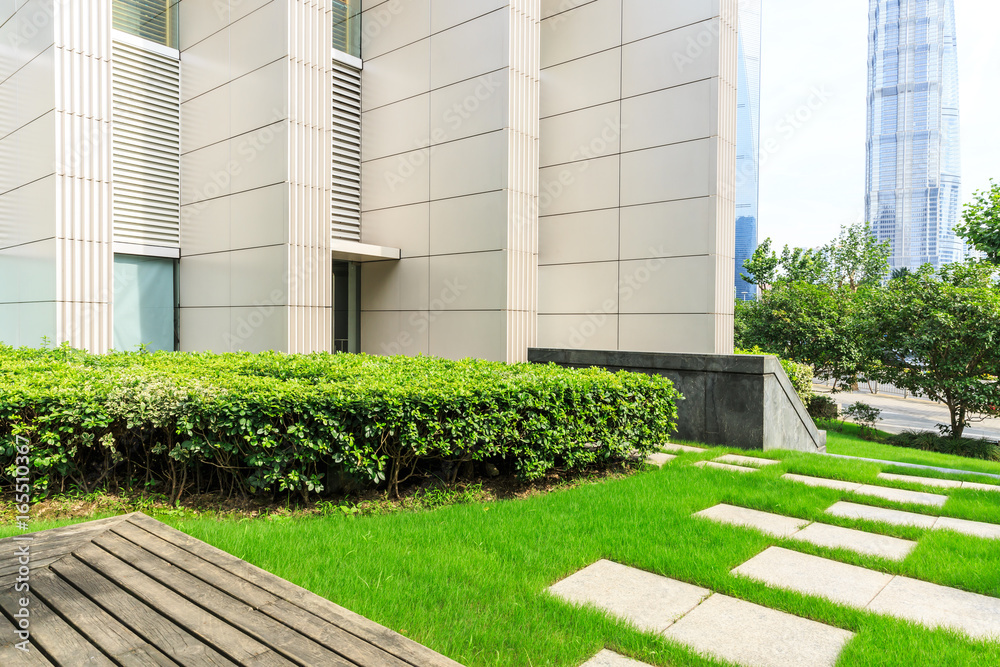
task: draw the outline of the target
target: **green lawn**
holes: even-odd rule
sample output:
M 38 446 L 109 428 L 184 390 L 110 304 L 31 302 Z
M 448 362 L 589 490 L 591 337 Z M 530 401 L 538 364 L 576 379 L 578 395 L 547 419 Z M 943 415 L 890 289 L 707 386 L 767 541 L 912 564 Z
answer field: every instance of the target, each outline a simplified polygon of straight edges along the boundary
M 838 664 L 842 666 L 913 665 L 995 666 L 1000 664 L 1000 644 L 971 641 L 956 633 L 926 629 L 799 594 L 777 591 L 732 576 L 729 571 L 772 544 L 993 596 L 1000 596 L 1000 542 L 947 533 L 848 521 L 825 516 L 823 510 L 850 494 L 796 484 L 778 478 L 784 471 L 872 482 L 881 465 L 786 452 L 766 452 L 784 463 L 749 475 L 693 467 L 689 463 L 723 453 L 716 449 L 708 455 L 685 454 L 662 469 L 648 469 L 630 477 L 516 501 L 446 507 L 438 510 L 365 517 L 296 518 L 276 520 L 225 520 L 158 517 L 191 534 L 390 627 L 470 666 L 580 665 L 603 647 L 661 666 L 719 665 L 654 635 L 640 632 L 593 609 L 576 608 L 547 595 L 546 587 L 603 557 L 856 632 Z M 768 537 L 752 530 L 723 526 L 692 518 L 692 513 L 723 502 L 918 540 L 919 547 L 900 563 Z M 942 510 L 886 504 L 884 506 L 1000 523 L 1000 493 L 957 490 Z M 832 450 L 842 451 L 848 437 L 831 433 Z M 858 501 L 879 505 L 877 498 Z
M 827 425 L 829 453 L 924 465 L 959 469 L 1000 475 L 1000 462 L 973 459 L 952 455 L 895 447 L 861 439 L 857 435 L 858 429 L 856 425 L 849 423 L 844 425 L 843 433 Z M 974 476 L 967 478 L 974 481 L 985 481 Z M 884 438 L 890 434 L 882 432 Z

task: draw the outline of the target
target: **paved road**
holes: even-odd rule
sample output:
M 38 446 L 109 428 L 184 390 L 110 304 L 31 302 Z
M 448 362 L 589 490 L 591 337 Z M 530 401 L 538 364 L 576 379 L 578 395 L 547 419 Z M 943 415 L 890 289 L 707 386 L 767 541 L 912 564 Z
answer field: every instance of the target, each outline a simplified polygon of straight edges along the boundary
M 937 424 L 950 424 L 949 412 L 945 406 L 924 399 L 910 398 L 905 399 L 895 396 L 882 394 L 872 395 L 866 391 L 838 393 L 831 395 L 842 408 L 859 400 L 882 410 L 882 421 L 878 424 L 879 429 L 892 433 L 897 433 L 907 430 L 936 431 Z M 975 422 L 966 429 L 964 435 L 968 437 L 983 437 L 1000 441 L 1000 419 L 989 419 L 982 422 Z M 815 385 L 816 392 L 829 393 L 829 386 Z

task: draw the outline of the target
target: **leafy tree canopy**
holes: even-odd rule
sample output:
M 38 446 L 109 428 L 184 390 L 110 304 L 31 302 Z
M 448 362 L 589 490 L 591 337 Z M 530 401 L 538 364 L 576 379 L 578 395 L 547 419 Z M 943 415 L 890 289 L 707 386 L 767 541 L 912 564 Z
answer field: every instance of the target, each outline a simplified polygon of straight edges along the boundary
M 988 260 L 994 264 L 1000 264 L 1000 185 L 991 179 L 989 189 L 985 191 L 976 191 L 973 201 L 965 205 L 963 216 L 963 223 L 954 229 L 959 236 L 964 239 L 975 249 L 985 254 Z

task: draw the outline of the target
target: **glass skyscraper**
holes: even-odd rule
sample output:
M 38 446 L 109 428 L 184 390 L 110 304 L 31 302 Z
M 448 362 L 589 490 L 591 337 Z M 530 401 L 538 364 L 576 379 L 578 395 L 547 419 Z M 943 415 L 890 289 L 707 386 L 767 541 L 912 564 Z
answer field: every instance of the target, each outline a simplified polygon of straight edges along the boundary
M 753 255 L 758 243 L 759 157 L 760 121 L 761 0 L 740 0 L 738 22 L 739 32 L 738 55 L 738 86 L 736 210 L 735 269 L 735 290 L 737 299 L 755 299 L 757 294 L 756 286 L 748 283 L 739 276 L 747 271 L 742 264 Z
M 866 212 L 876 238 L 891 243 L 890 267 L 915 269 L 928 262 L 936 267 L 965 258 L 965 246 L 953 230 L 959 219 L 961 206 L 959 88 L 954 0 L 870 0 L 868 121 Z

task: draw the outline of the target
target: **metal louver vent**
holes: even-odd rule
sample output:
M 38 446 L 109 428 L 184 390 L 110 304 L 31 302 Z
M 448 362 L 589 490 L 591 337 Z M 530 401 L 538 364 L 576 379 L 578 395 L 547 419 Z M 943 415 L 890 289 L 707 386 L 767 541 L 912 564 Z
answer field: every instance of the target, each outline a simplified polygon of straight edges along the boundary
M 361 242 L 361 72 L 339 62 L 334 62 L 332 106 L 333 120 L 332 149 L 332 239 Z
M 133 244 L 179 247 L 180 199 L 180 65 L 179 60 L 114 41 L 113 48 L 113 212 L 115 241 Z

